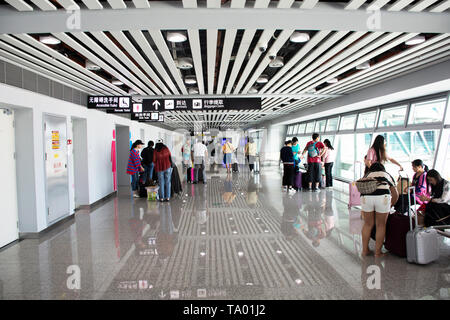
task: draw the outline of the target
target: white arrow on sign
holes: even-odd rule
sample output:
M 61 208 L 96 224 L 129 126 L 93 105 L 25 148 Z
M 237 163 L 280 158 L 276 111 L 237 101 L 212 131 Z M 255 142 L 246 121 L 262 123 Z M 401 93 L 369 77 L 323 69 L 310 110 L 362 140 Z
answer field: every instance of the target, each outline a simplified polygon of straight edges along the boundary
M 166 297 L 166 293 L 165 295 L 162 289 L 161 292 L 159 295 L 160 298 L 162 298 Z
M 155 110 L 158 110 L 159 105 L 160 107 L 160 102 L 157 100 L 156 100 L 152 103 L 155 108 Z

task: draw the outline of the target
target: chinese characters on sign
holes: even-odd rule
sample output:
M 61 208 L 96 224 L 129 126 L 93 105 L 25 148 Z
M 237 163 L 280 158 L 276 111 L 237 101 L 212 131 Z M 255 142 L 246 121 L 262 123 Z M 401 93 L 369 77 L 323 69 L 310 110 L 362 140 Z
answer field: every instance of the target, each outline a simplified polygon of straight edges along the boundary
M 125 96 L 121 97 L 115 96 L 88 96 L 88 108 L 93 109 L 108 109 L 108 113 L 131 113 L 131 97 L 127 97 Z
M 60 149 L 60 138 L 59 131 L 52 131 L 52 148 L 53 150 L 57 150 Z
M 177 111 L 190 110 L 246 110 L 250 109 L 252 110 L 261 109 L 261 98 L 207 98 L 203 99 L 143 99 L 143 111 L 160 111 L 173 110 Z

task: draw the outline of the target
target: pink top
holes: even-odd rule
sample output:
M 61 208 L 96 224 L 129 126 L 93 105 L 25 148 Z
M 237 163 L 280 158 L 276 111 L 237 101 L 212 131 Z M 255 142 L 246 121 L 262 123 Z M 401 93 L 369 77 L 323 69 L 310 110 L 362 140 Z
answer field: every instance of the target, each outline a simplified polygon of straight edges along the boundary
M 332 150 L 328 148 L 326 148 L 326 150 L 323 156 L 322 157 L 324 163 L 331 163 L 335 162 L 335 150 Z
M 370 161 L 373 163 L 378 161 L 378 158 L 376 153 L 374 149 L 375 148 L 370 148 L 367 153 L 367 159 L 365 160 Z

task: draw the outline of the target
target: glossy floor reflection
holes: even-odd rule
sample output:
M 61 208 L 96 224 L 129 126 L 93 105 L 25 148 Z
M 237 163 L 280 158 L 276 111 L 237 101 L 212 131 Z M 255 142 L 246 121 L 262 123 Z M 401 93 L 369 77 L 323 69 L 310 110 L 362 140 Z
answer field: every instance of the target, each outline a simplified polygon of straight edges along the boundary
M 0 298 L 5 299 L 450 299 L 450 239 L 440 238 L 441 254 L 439 261 L 426 266 L 409 265 L 404 259 L 389 255 L 381 259 L 370 257 L 364 259 L 359 256 L 361 244 L 360 230 L 362 223 L 357 210 L 349 211 L 346 204 L 346 194 L 338 190 L 345 187 L 336 184 L 335 189 L 318 193 L 302 192 L 287 194 L 280 189 L 281 179 L 278 169 L 264 169 L 260 175 L 250 175 L 247 169 L 241 168 L 240 172 L 228 176 L 223 169 L 208 174 L 208 185 L 192 185 L 184 183 L 182 195 L 174 197 L 170 203 L 149 202 L 145 199 L 132 199 L 128 188 L 120 189 L 119 195 L 90 211 L 78 211 L 73 219 L 37 240 L 24 240 L 0 251 Z M 80 289 L 70 289 L 75 283 L 72 271 L 80 269 Z M 379 288 L 369 289 L 379 284 L 372 276 L 374 271 L 380 271 Z

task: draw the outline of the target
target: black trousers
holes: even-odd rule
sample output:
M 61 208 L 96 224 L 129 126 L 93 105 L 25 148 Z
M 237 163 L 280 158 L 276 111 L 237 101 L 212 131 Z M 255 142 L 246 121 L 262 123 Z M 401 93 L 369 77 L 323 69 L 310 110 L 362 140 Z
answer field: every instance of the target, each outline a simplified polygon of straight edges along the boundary
M 329 163 L 325 163 L 324 165 L 326 178 L 326 187 L 332 187 L 333 185 L 332 172 L 333 162 Z
M 282 183 L 283 186 L 294 186 L 294 181 L 295 173 L 294 164 L 284 164 L 283 178 Z
M 426 206 L 425 213 L 425 217 L 424 221 L 426 228 L 434 225 L 445 225 L 450 224 L 450 206 L 446 203 L 441 203 L 429 202 Z
M 308 163 L 308 170 L 309 182 L 313 183 L 320 183 L 321 179 L 321 164 L 319 163 L 315 163 L 311 162 L 313 163 Z M 315 187 L 314 184 L 313 187 Z

